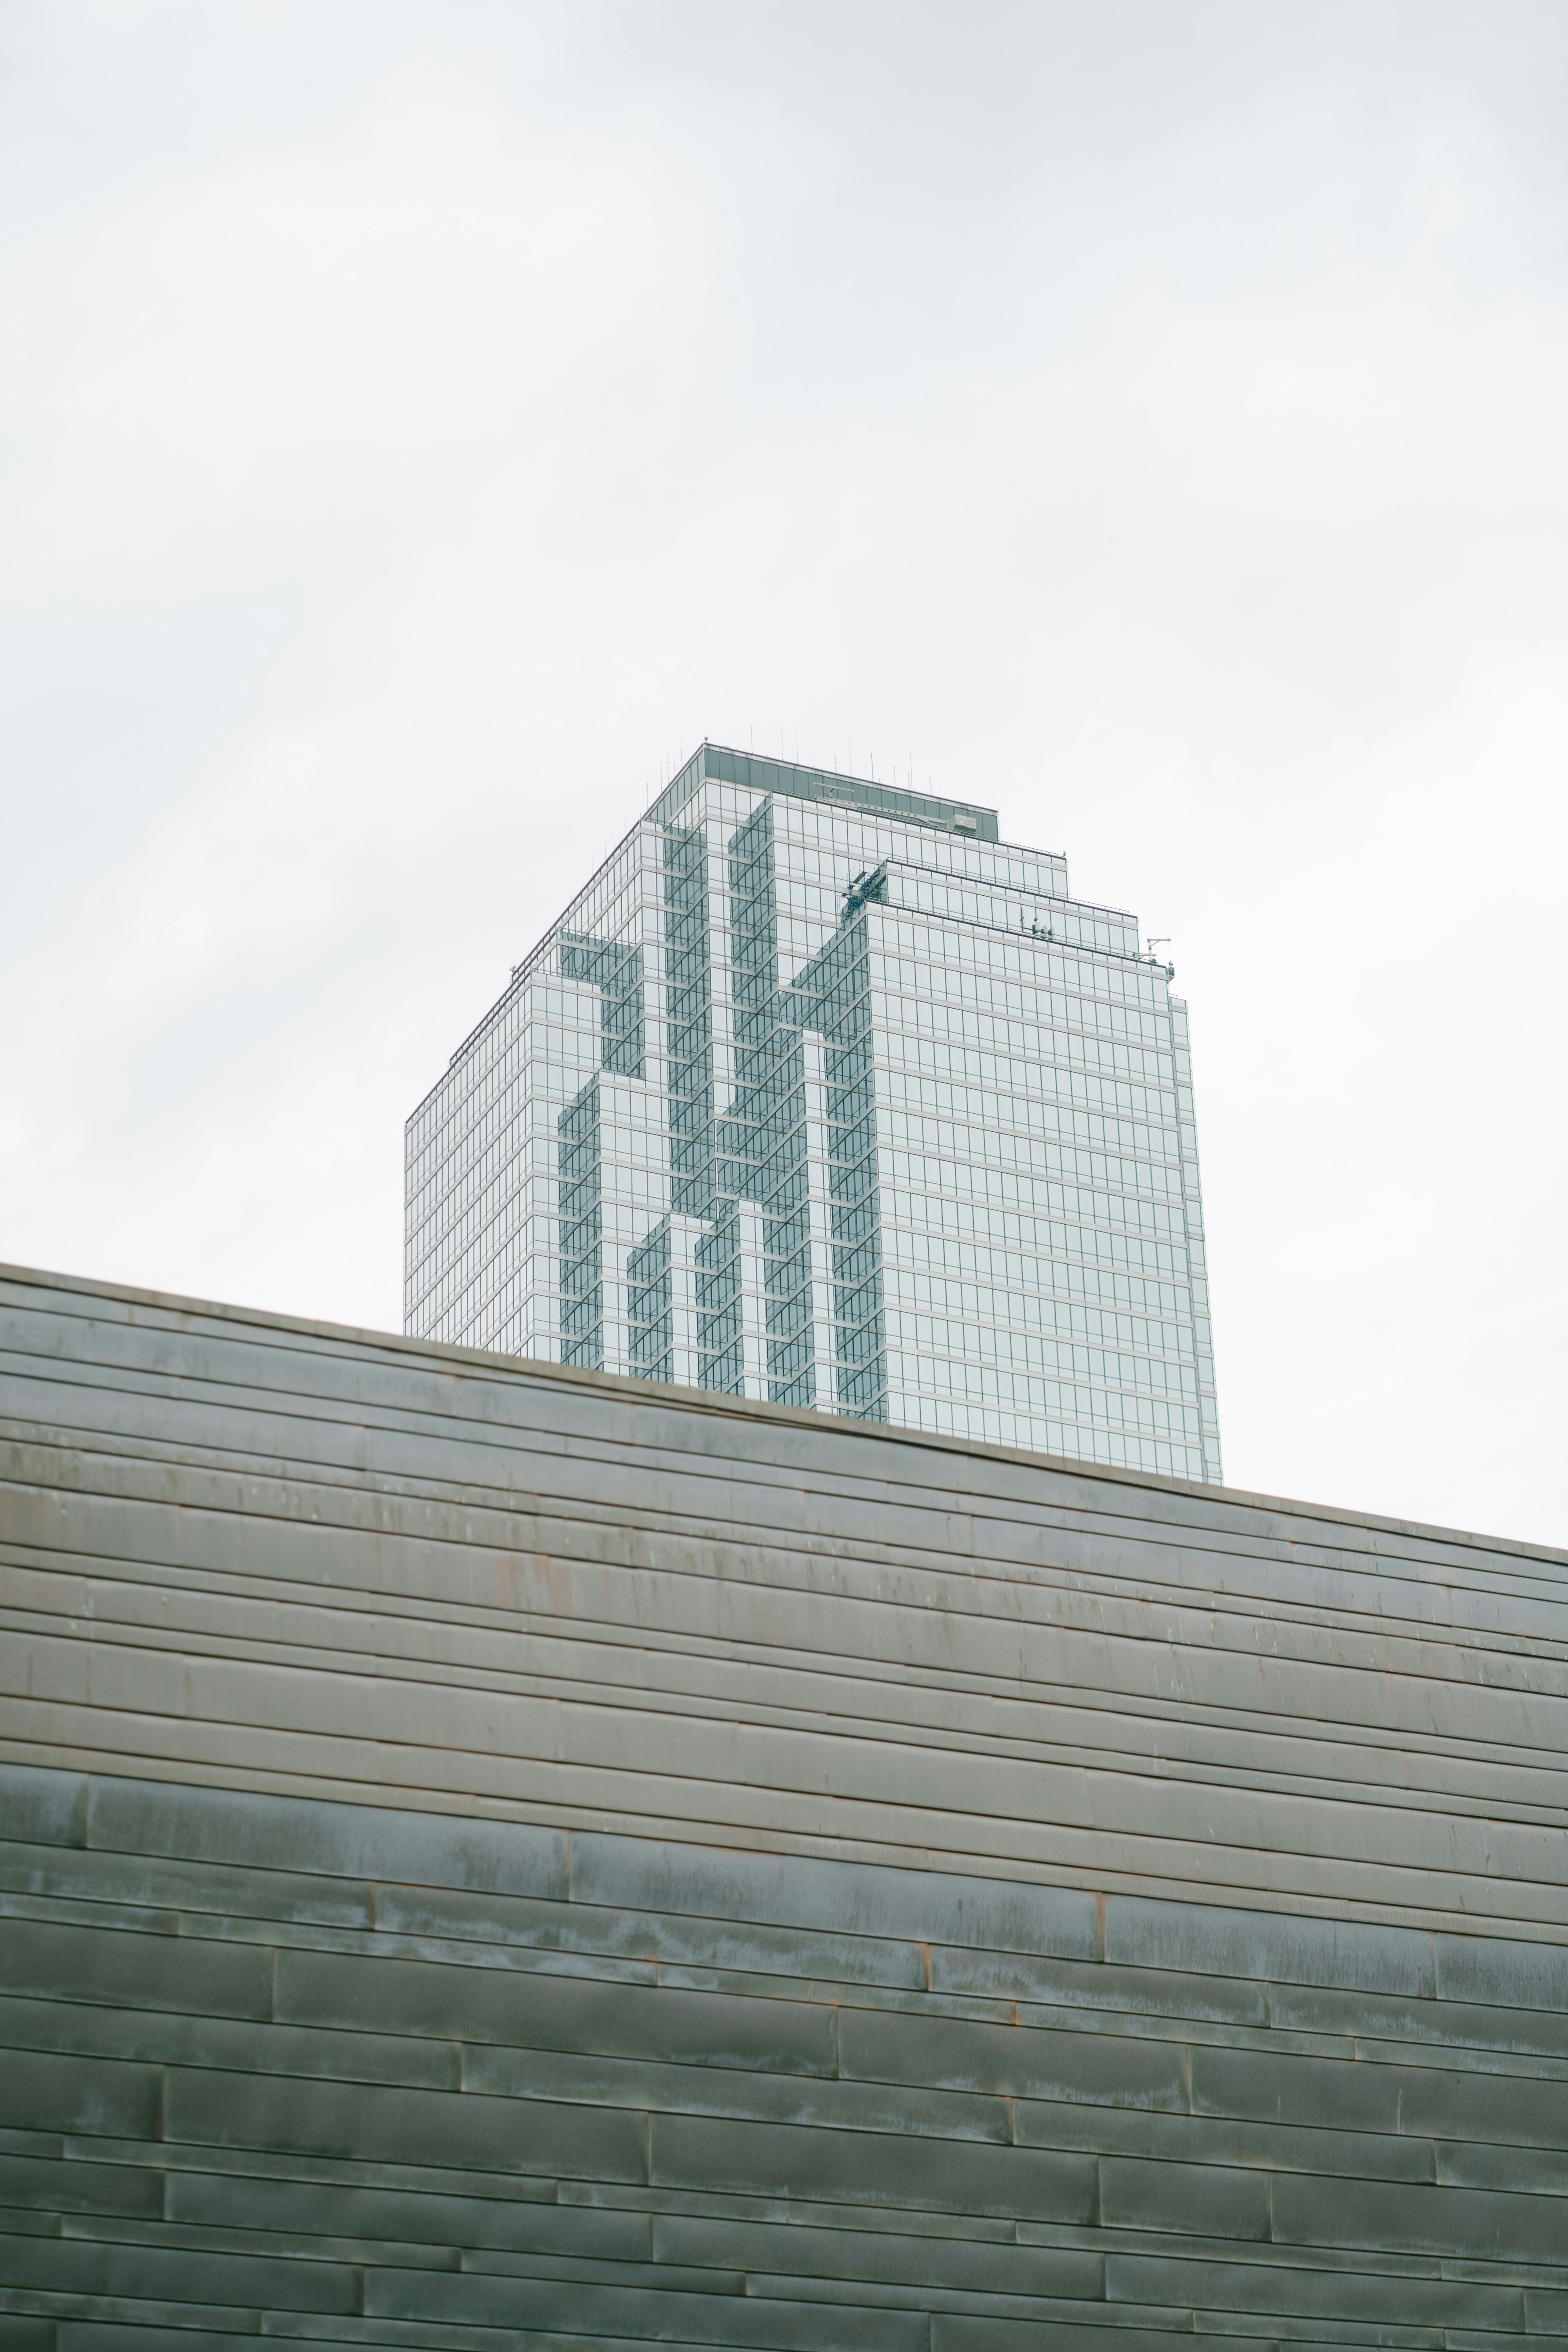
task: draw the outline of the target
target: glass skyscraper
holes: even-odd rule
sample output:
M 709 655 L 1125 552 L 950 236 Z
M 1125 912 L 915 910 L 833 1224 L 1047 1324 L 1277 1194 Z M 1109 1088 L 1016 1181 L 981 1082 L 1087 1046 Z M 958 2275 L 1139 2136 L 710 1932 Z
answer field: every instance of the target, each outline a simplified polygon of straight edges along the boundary
M 1186 1012 L 1129 915 L 1072 899 L 1064 857 L 1001 844 L 995 812 L 704 744 L 522 964 L 406 1127 L 405 1323 L 414 1335 L 1202 1480 L 1222 1475 Z

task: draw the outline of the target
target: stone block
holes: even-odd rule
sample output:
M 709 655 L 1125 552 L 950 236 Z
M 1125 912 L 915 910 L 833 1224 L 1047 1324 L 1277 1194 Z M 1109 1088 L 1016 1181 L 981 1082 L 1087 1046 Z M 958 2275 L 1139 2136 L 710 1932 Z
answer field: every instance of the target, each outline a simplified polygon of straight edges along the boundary
M 163 2210 L 163 2177 L 161 2172 L 131 2165 L 73 2161 L 59 2156 L 0 2153 L 0 2208 L 37 2210 L 58 2214 L 79 2213 L 157 2218 Z
M 58 2336 L 49 2340 L 58 2352 L 150 2352 L 150 2342 L 157 2343 L 161 2313 L 156 2306 L 148 2305 L 144 2320 L 127 2320 L 108 2316 L 92 2319 L 61 2318 L 58 2323 Z M 232 2352 L 259 2332 L 259 2315 L 235 2312 L 233 2330 L 211 2330 L 188 2325 L 184 2315 L 169 2311 L 168 2352 Z M 336 2347 L 366 2341 L 356 2333 L 351 2336 L 343 2326 L 335 2326 L 327 2341 Z
M 139 1931 L 177 1932 L 184 1918 L 195 1936 L 210 1935 L 215 1918 L 230 1930 L 237 1921 L 276 1922 L 369 1930 L 374 1926 L 374 1893 L 369 1883 L 92 1849 L 67 1850 L 0 1846 L 0 1885 L 55 1900 L 100 1906 L 104 1915 L 95 1925 L 114 1925 L 109 1907 L 133 1912 Z
M 1078 2157 L 916 2137 L 798 2127 L 658 2114 L 650 2120 L 651 2180 L 657 2185 L 712 2194 L 774 2198 L 832 2204 L 921 2208 L 929 2210 L 1087 2223 L 1094 2220 L 1097 2199 L 1096 2169 L 1092 2160 Z
M 650 2258 L 653 2223 L 647 2213 L 542 2204 L 461 2192 L 460 2175 L 442 2193 L 374 2186 L 172 2170 L 167 2176 L 166 2208 L 169 2221 L 196 2227 L 320 2232 L 337 2237 L 563 2255 L 580 2254 L 600 2260 L 637 2261 Z
M 98 2005 L 0 1999 L 0 2047 L 62 2051 L 75 2055 L 133 2059 L 158 2065 L 223 2068 L 237 2074 L 402 2084 L 455 2090 L 460 2086 L 458 2045 L 363 2032 L 345 2033 L 158 2011 L 113 2011 Z
M 1429 2181 L 1435 2177 L 1432 2144 L 1415 2138 L 1263 2123 L 1248 2119 L 1166 2115 L 1154 2111 L 1021 2100 L 1014 2103 L 1015 2136 L 1020 2145 L 1148 2158 L 1165 2163 L 1268 2171 L 1282 2167 L 1303 2171 L 1323 2171 L 1360 2178 Z
M 1505 2146 L 1440 2140 L 1435 2147 L 1435 2177 L 1439 2185 L 1568 2197 L 1568 2149 L 1546 2149 L 1528 2143 Z
M 479 1939 L 501 1945 L 515 1942 L 537 1948 L 595 1954 L 711 1969 L 918 1989 L 927 1983 L 923 1954 L 912 1943 L 766 1927 L 742 1921 L 616 1908 L 576 1902 L 548 1906 L 415 1889 L 383 1887 L 376 1891 L 375 1924 L 384 1930 L 407 1936 Z
M 1079 2323 L 1051 2321 L 1046 2340 L 1051 2352 L 1193 2352 L 1194 2336 L 1189 2321 L 1172 2314 L 1170 2326 L 1140 2326 L 1094 2319 Z M 931 2323 L 931 2352 L 1034 2352 L 1043 2338 L 1038 2323 L 934 2312 Z M 1281 2352 L 1277 2338 L 1226 2333 L 1223 2352 Z
M 1183 2044 L 1093 2032 L 1056 2032 L 1026 2026 L 923 2018 L 844 2007 L 839 2013 L 840 2068 L 847 2077 L 934 2085 L 995 2095 L 1187 2112 L 1187 2053 Z
M 1104 2228 L 1190 2234 L 1232 2241 L 1267 2240 L 1269 2234 L 1269 2179 L 1264 2172 L 1177 2162 L 1162 2162 L 1109 2157 L 1100 2162 L 1100 2219 Z
M 118 1932 L 107 1927 L 47 1923 L 12 1916 L 0 1933 L 0 1991 L 127 2008 L 187 2011 L 209 2016 L 263 2020 L 271 2012 L 271 1956 L 265 1948 L 233 1942 Z
M 1361 2265 L 1324 2267 L 1288 2259 L 1252 2263 L 1147 2252 L 1110 2252 L 1106 2257 L 1106 2294 L 1110 2303 L 1182 2305 L 1207 2314 L 1234 2313 L 1279 2316 L 1292 2322 L 1327 2321 L 1336 2332 L 1362 2330 L 1368 2341 L 1402 2342 L 1424 2330 L 1439 2341 L 1443 2327 L 1461 2325 L 1506 2334 L 1523 2330 L 1523 2294 L 1517 2285 L 1412 2274 L 1408 2263 L 1393 2274 Z
M 1485 2191 L 1381 2182 L 1361 2182 L 1280 2174 L 1273 2181 L 1273 2235 L 1279 2243 L 1496 2262 L 1562 2262 L 1565 2245 L 1563 2200 L 1548 2196 L 1491 2194 Z
M 163 2137 L 170 2141 L 231 2148 L 626 2181 L 646 2180 L 646 2123 L 642 2116 L 510 2097 L 267 2078 L 247 2078 L 171 2069 L 166 2075 Z
M 233 1863 L 279 1871 L 560 1899 L 566 1895 L 566 1838 L 559 1831 L 432 1811 L 413 1812 L 310 1799 L 127 1779 L 100 1778 L 91 1784 L 87 1843 L 98 1848 L 205 1862 Z
M 1402 2113 L 1403 2070 L 1336 2057 L 1315 2058 L 1268 2052 L 1194 2045 L 1190 2055 L 1193 2112 L 1249 2117 L 1264 2121 L 1350 2131 L 1396 2134 L 1403 2128 L 1415 2130 Z
M 1085 1959 L 1102 1958 L 1097 1903 L 1087 1894 L 1017 1882 L 724 1850 L 585 1833 L 573 1840 L 573 1899 L 635 1909 L 748 1920 L 758 1925 L 832 1931 L 836 1934 L 1040 1953 Z
M 10 2052 L 0 2067 L 0 2124 L 31 2129 L 131 2139 L 150 2139 L 157 2130 L 161 2078 L 157 2067 L 35 2052 Z
M 934 1945 L 930 1951 L 930 1980 L 932 1990 L 1004 2000 L 1046 2009 L 1062 2008 L 1267 2027 L 1269 2021 L 1268 1990 L 1261 1983 L 1174 1971 L 1069 1962 L 1016 1953 L 960 1949 Z M 1044 2024 L 1054 2021 L 1043 2014 L 1030 2021 Z
M 1568 2154 L 1568 2079 L 1531 2079 L 1521 2075 L 1455 2069 L 1386 2067 L 1397 2084 L 1404 2130 L 1454 2141 L 1511 2144 Z
M 457 2280 L 413 2273 L 376 2273 L 366 2281 L 366 2314 L 407 2322 L 421 2321 L 586 2336 L 596 2343 L 635 2336 L 760 2352 L 926 2352 L 927 2326 L 923 2315 L 807 2303 L 795 2305 L 752 2297 L 728 2297 L 468 2274 Z
M 362 2275 L 353 2266 L 318 2261 L 309 2263 L 216 2253 L 195 2248 L 11 2239 L 5 2242 L 4 2268 L 11 2286 L 48 2293 L 134 2299 L 171 2305 L 226 2305 L 338 2315 L 356 2315 L 361 2308 Z
M 0 2312 L 0 2352 L 58 2352 L 57 2321 L 53 2317 L 31 2316 L 21 2314 Z M 231 2338 L 225 2352 L 234 2352 Z M 138 2352 L 145 2352 L 144 2341 Z
M 278 1956 L 276 1998 L 279 2019 L 562 2051 L 643 2057 L 663 2062 L 826 2075 L 836 2072 L 835 2012 L 797 2000 L 761 2000 L 532 1973 L 286 1950 Z
M 1433 1990 L 1432 1938 L 1418 1930 L 1260 1909 L 1226 1909 L 1215 1906 L 1111 1895 L 1106 1900 L 1106 1958 L 1124 1964 L 1233 1978 L 1247 1982 L 1274 1980 L 1394 1993 L 1428 1994 Z
M 1560 1939 L 1551 1942 L 1510 1940 L 1440 1933 L 1435 1938 L 1436 1990 L 1443 2000 L 1541 2011 L 1568 2018 L 1568 1947 Z
M 8 1843 L 50 1847 L 79 1848 L 85 1843 L 88 1790 L 87 1776 L 77 1773 L 0 1760 L 0 1838 Z
M 1430 2043 L 1435 2050 L 1491 2051 L 1504 2058 L 1524 2054 L 1568 2060 L 1568 2013 L 1435 1998 L 1387 1997 L 1277 1984 L 1269 1989 L 1268 2003 L 1274 2025 L 1282 2032 L 1354 2038 L 1364 2043 Z
M 856 2282 L 909 2292 L 928 2286 L 950 2294 L 962 2292 L 1098 2300 L 1103 2292 L 1104 2263 L 1101 2254 L 1086 2249 L 1047 2250 L 964 2239 L 923 2237 L 909 2231 L 895 2235 L 846 2228 L 662 2215 L 653 2221 L 653 2244 L 659 2259 L 686 2263 L 733 2264 L 749 2272 Z
M 466 2043 L 461 2056 L 464 2090 L 539 2099 L 571 2100 L 657 2112 L 682 2112 L 791 2124 L 825 2126 L 852 2133 L 900 2133 L 958 2141 L 1005 2144 L 1013 2137 L 1007 2107 L 1001 2099 L 902 2085 L 769 2074 L 703 2065 L 659 2065 L 653 2062 Z

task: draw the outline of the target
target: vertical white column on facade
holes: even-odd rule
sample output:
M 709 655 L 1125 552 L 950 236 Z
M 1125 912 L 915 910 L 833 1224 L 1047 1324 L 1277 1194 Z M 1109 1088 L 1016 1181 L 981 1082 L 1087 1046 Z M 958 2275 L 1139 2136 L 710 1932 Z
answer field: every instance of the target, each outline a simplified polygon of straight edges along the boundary
M 642 953 L 645 1114 L 654 1112 L 653 1123 L 641 1139 L 645 1160 L 650 1135 L 657 1135 L 663 1208 L 668 1206 L 673 1165 L 670 1124 L 667 950 L 664 933 L 663 837 L 659 826 L 645 819 L 637 834 L 639 887 L 639 942 Z M 660 1210 L 657 1207 L 639 1221 L 645 1236 Z M 630 1338 L 628 1300 L 626 1342 L 629 1360 Z
M 559 1229 L 559 1193 L 558 1107 L 544 1088 L 544 1066 L 531 1062 L 525 1065 L 525 1110 L 534 1166 L 533 1212 L 523 1275 L 524 1319 L 528 1335 L 524 1351 L 541 1361 L 561 1361 L 560 1263 L 557 1246 Z
M 744 1394 L 750 1400 L 767 1401 L 765 1291 L 762 1211 L 742 1201 L 737 1210 L 742 1339 Z
M 1170 998 L 1184 1212 L 1191 1290 L 1201 1440 L 1205 1478 L 1218 1482 L 1222 1475 L 1209 1297 L 1191 1063 L 1188 1010 L 1184 999 Z
M 830 1207 L 830 1169 L 823 1041 L 816 1032 L 803 1032 L 805 1115 L 811 1263 L 811 1321 L 816 1409 L 826 1411 L 837 1410 L 837 1376 L 834 1343 Z
M 563 1358 L 560 1234 L 561 1117 L 581 1090 L 598 1072 L 601 1055 L 601 992 L 595 984 L 570 980 L 553 971 L 540 973 L 532 987 L 547 989 L 558 1007 L 550 1024 L 553 1043 L 550 1060 L 524 1063 L 528 1125 L 535 1145 L 535 1246 L 527 1270 L 527 1291 L 534 1335 L 530 1352 L 542 1360 L 559 1363 Z
M 728 829 L 720 820 L 709 819 L 705 824 L 708 886 L 710 1010 L 715 1109 L 718 1117 L 726 1116 L 732 1108 L 735 1079 L 735 1058 L 732 986 L 732 945 L 730 915 Z
M 602 1347 L 603 1368 L 606 1372 L 626 1374 L 632 1371 L 626 1274 L 627 1244 L 606 1231 L 602 1241 L 601 1280 L 603 1326 Z M 607 1202 L 604 1213 L 606 1228 L 612 1221 Z
M 635 1083 L 603 1071 L 599 1076 L 600 1262 L 603 1370 L 622 1375 L 631 1371 L 626 1260 L 630 1253 L 633 1204 L 631 1188 L 633 1155 L 630 1093 Z
M 668 1225 L 670 1261 L 672 1351 L 671 1380 L 679 1386 L 700 1386 L 700 1357 L 698 1346 L 698 1311 L 696 1291 L 698 1246 L 709 1230 L 702 1221 L 671 1214 Z
M 668 1018 L 666 956 L 664 924 L 662 838 L 658 828 L 645 821 L 637 835 L 639 883 L 639 923 L 637 941 L 641 949 L 644 993 L 644 1076 L 662 1095 L 668 1087 Z
M 668 1209 L 670 1180 L 667 1162 L 666 1105 L 662 1093 L 645 1080 L 604 1073 L 600 1078 L 601 1284 L 603 1325 L 603 1364 L 605 1370 L 629 1374 L 636 1369 L 632 1362 L 628 1262 Z M 658 1138 L 657 1150 L 649 1150 L 653 1138 Z

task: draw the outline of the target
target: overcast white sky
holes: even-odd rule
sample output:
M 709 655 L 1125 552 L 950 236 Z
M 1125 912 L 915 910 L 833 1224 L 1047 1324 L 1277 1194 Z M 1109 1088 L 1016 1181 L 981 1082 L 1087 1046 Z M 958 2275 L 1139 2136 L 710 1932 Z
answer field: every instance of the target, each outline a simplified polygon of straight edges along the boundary
M 1226 1470 L 1232 1483 L 1568 1544 L 1563 915 L 1568 709 L 1568 12 L 1560 0 L 1068 0 L 526 6 L 517 0 L 11 1 L 0 15 L 0 793 L 2 801 L 0 1256 L 375 1327 L 401 1322 L 401 1124 L 521 956 L 703 734 L 994 802 L 1007 838 L 1066 852 L 1078 893 L 1129 908 L 1171 947 L 1192 1010 Z

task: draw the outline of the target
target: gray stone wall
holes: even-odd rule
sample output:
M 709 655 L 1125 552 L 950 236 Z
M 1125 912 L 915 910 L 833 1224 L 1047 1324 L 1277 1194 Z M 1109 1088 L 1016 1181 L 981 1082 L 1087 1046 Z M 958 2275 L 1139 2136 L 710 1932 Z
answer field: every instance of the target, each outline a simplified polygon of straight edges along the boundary
M 14 1272 L 0 1289 L 0 2352 L 199 2347 L 255 2334 L 331 2346 L 919 2347 L 919 2352 L 1129 2351 L 1210 2333 L 1239 2346 L 1568 2346 L 1567 1560 L 1552 1552 L 496 1360 Z
M 1030 2346 L 1163 2347 L 1213 2330 L 1237 2344 L 1472 2345 L 1568 2339 L 1568 1955 L 1557 1948 L 910 1872 L 8 1768 L 0 1966 L 0 2271 L 15 2342 L 87 2347 L 226 2342 L 239 2332 L 341 2345 L 639 2344 L 1023 2352 Z

